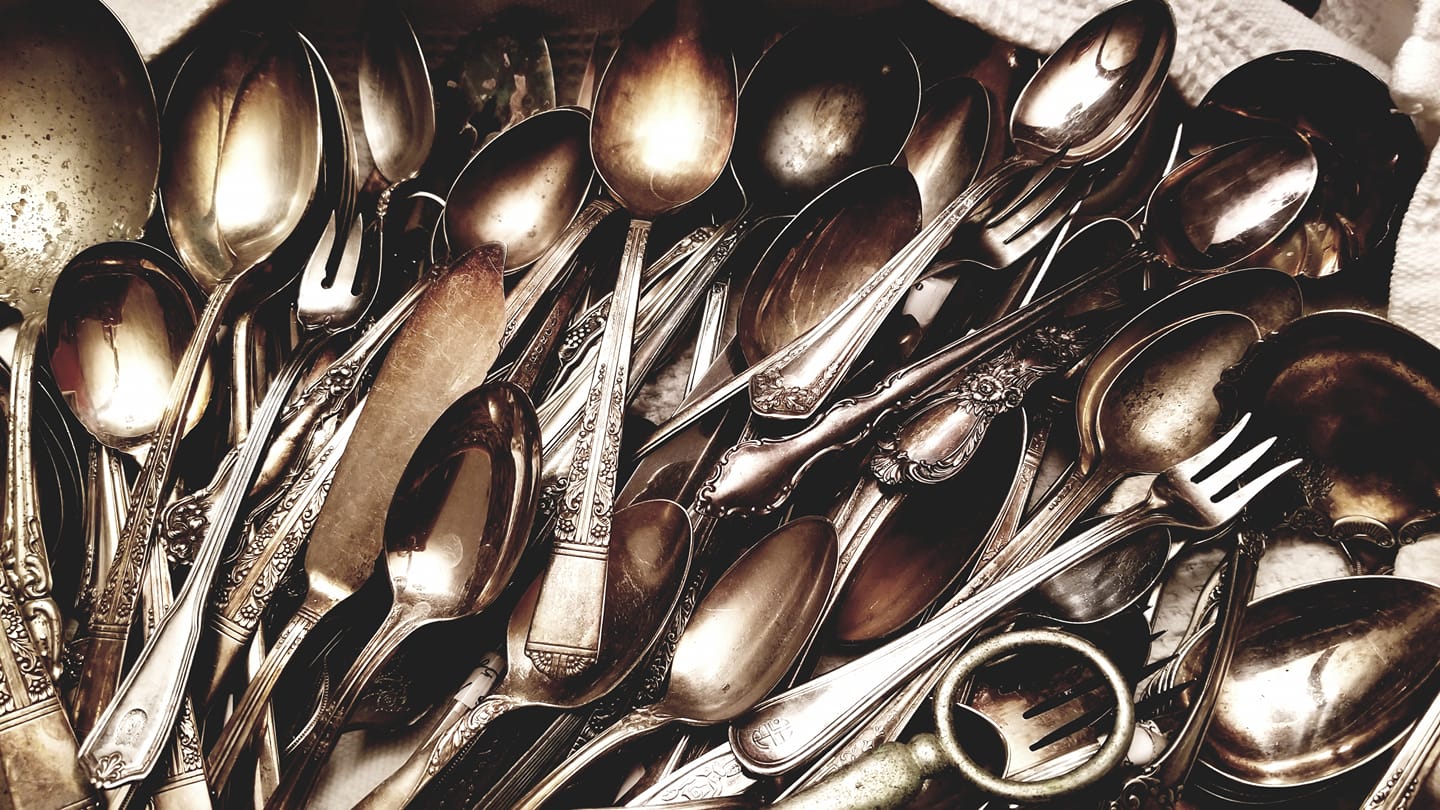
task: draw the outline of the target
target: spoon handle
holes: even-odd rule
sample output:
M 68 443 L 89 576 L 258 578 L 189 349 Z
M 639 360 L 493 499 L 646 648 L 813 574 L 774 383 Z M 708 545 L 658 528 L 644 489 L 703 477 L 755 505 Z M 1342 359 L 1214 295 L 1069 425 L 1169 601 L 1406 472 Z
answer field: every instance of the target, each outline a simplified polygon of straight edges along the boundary
M 390 658 L 407 636 L 429 619 L 430 605 L 424 602 L 403 603 L 397 600 L 376 632 L 358 655 L 330 699 L 321 704 L 319 720 L 289 760 L 283 772 L 281 781 L 267 803 L 267 808 L 301 807 L 306 805 L 326 760 L 339 737 L 345 721 L 364 689 Z
M 81 747 L 82 762 L 100 787 L 111 787 L 143 777 L 152 769 L 179 712 L 195 656 L 211 588 L 231 528 L 264 453 L 270 432 L 295 383 L 327 341 L 322 335 L 303 344 L 271 387 L 253 421 L 235 470 L 220 495 L 188 577 L 112 701 Z
M 738 796 L 757 784 L 757 780 L 747 775 L 734 755 L 727 741 L 701 755 L 626 803 L 626 806 L 670 805 L 682 802 Z
M 860 397 L 839 401 L 810 426 L 785 438 L 744 441 L 725 453 L 699 495 L 703 509 L 719 516 L 767 514 L 785 502 L 805 472 L 824 456 L 858 443 L 888 411 L 909 398 L 922 394 L 939 381 L 1034 329 L 1072 300 L 1076 293 L 1150 262 L 1149 253 L 1138 244 L 1113 264 L 1092 270 L 1029 305 L 936 351 L 932 354 L 891 374 L 870 392 Z
M 588 741 L 547 775 L 513 806 L 511 810 L 540 810 L 550 798 L 563 788 L 575 777 L 595 762 L 618 749 L 621 745 L 657 730 L 673 722 L 674 718 L 658 710 L 655 705 L 638 708 L 627 714 Z
M 524 650 L 539 671 L 556 678 L 583 672 L 596 663 L 600 644 L 612 514 L 636 309 L 645 249 L 652 224 L 635 218 L 630 224 L 607 323 L 581 420 L 576 449 L 556 522 L 556 534 Z
M 129 497 L 131 507 L 118 542 L 116 557 L 90 617 L 87 647 L 77 686 L 74 713 L 77 729 L 85 735 L 111 701 L 122 670 L 126 644 L 160 507 L 167 499 L 174 475 L 172 468 L 177 454 L 183 419 L 192 407 L 196 384 L 218 330 L 221 316 L 238 291 L 237 281 L 233 278 L 220 281 L 201 313 L 194 332 L 176 368 L 167 404 L 154 434 L 154 442 Z
M 306 601 L 283 628 L 228 719 L 207 756 L 206 765 L 214 791 L 218 793 L 223 789 L 244 747 L 248 744 L 282 672 L 310 632 L 332 605 L 328 600 L 312 591 Z
M 1148 500 L 1124 510 L 949 611 L 852 662 L 759 704 L 731 727 L 730 742 L 737 756 L 751 771 L 764 775 L 783 773 L 833 747 L 882 700 L 924 668 L 945 655 L 961 639 L 968 636 L 1042 582 L 1132 532 L 1164 523 L 1167 519 Z
M 464 715 L 448 725 L 439 729 L 418 747 L 404 763 L 357 804 L 355 810 L 402 810 L 417 796 L 424 785 L 457 757 L 498 717 L 524 704 L 522 700 L 500 691 L 485 698 Z
M 757 415 L 781 419 L 802 419 L 810 417 L 838 386 L 849 367 L 895 305 L 952 236 L 954 230 L 972 214 L 974 210 L 1031 165 L 1030 161 L 1016 159 L 1006 162 L 953 200 L 915 237 L 821 323 L 781 350 L 773 360 L 766 361 L 750 382 L 750 404 Z
M 1368 810 L 1401 810 L 1413 806 L 1422 782 L 1434 767 L 1436 753 L 1440 750 L 1440 698 L 1436 698 L 1429 706 L 1410 731 L 1391 764 L 1360 806 Z
M 5 572 L 37 649 L 54 678 L 61 674 L 61 649 L 63 625 L 59 608 L 51 595 L 52 577 L 37 505 L 38 496 L 32 439 L 35 357 L 45 325 L 44 311 L 37 315 L 27 315 L 20 324 L 13 349 L 9 392 L 10 416 L 6 446 L 6 501 L 3 543 Z
M 248 524 L 242 535 L 240 548 L 224 579 L 219 584 L 205 639 L 213 639 L 216 647 L 202 659 L 210 663 L 210 679 L 202 694 L 206 705 L 217 694 L 226 675 L 248 646 L 272 597 L 297 557 L 328 495 L 341 456 L 360 414 L 357 407 L 341 424 L 309 463 L 280 491 L 278 504 L 258 527 Z
M 617 203 L 605 197 L 597 197 L 589 202 L 541 255 L 512 291 L 506 297 L 506 324 L 500 339 L 502 347 L 511 341 L 520 327 L 534 310 L 544 295 L 559 279 L 582 244 L 599 224 L 620 209 Z

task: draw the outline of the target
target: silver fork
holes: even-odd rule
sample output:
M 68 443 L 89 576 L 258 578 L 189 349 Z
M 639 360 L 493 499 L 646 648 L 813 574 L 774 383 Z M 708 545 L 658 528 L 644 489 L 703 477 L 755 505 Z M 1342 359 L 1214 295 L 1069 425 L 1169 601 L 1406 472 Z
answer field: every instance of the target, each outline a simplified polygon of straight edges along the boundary
M 359 269 L 357 218 L 348 230 L 351 237 L 337 263 L 331 264 L 331 248 L 337 244 L 339 225 L 336 214 L 302 272 L 297 295 L 297 320 L 308 334 L 270 388 L 255 416 L 231 475 L 212 508 L 208 527 L 184 585 L 82 748 L 81 760 L 96 783 L 107 786 L 137 779 L 149 771 L 171 732 L 188 682 L 211 586 L 228 536 L 267 447 L 269 435 L 291 389 L 320 353 L 336 336 L 359 321 L 377 284 Z
M 1175 526 L 1204 531 L 1215 529 L 1235 518 L 1250 500 L 1299 462 L 1298 458 L 1261 471 L 1254 468 L 1276 440 L 1269 438 L 1211 473 L 1209 468 L 1221 459 L 1249 422 L 1247 414 L 1224 436 L 1200 452 L 1158 475 L 1144 501 L 1120 512 L 913 631 L 844 666 L 761 703 L 731 726 L 730 742 L 736 756 L 753 774 L 778 775 L 814 758 L 844 739 L 848 731 L 871 714 L 888 695 L 947 652 L 958 640 L 966 638 L 1043 581 L 1132 533 L 1159 526 Z

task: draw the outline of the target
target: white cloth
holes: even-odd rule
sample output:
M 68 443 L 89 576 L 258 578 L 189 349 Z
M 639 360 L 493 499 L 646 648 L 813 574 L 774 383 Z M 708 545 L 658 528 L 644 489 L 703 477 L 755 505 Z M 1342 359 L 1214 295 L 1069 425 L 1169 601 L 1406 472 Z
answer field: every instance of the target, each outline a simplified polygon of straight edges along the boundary
M 1281 0 L 1169 0 L 1178 28 L 1177 49 L 1171 73 L 1186 100 L 1195 104 L 1224 73 L 1256 57 L 1282 50 L 1305 49 L 1331 53 L 1355 62 L 1390 84 L 1398 108 L 1412 116 L 1429 146 L 1440 136 L 1440 0 L 1328 0 L 1324 0 L 1314 18 L 1308 18 Z M 1440 228 L 1440 160 L 1433 151 L 1398 234 L 1388 313 L 1391 319 L 1440 345 Z M 1042 52 L 1050 52 L 1090 17 L 1115 3 L 1108 0 L 931 0 L 934 4 L 1001 37 Z

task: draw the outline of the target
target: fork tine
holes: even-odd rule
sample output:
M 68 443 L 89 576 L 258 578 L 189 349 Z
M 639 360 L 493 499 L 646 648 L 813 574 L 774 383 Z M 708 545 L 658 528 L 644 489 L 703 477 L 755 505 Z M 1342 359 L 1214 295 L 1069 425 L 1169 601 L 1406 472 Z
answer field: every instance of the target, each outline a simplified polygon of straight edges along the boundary
M 1067 178 L 1054 184 L 1054 192 L 1048 194 L 1043 203 L 1036 205 L 1030 215 L 1002 239 L 1003 244 L 1009 244 L 1022 236 L 1039 222 L 1046 219 L 1067 200 L 1070 187 Z M 1078 207 L 1080 201 L 1077 200 L 1071 207 Z M 996 226 L 1004 224 L 1005 220 L 1001 220 Z M 1024 213 L 1023 209 L 1016 213 Z
M 334 212 L 327 220 L 325 226 L 303 269 L 300 284 L 305 285 L 315 283 L 315 279 L 320 279 L 320 284 L 324 285 L 324 280 L 329 274 L 329 261 L 337 236 L 337 227 L 336 216 Z
M 333 267 L 334 277 L 331 283 L 332 288 L 348 290 L 355 296 L 362 293 L 359 266 L 359 254 L 363 237 L 364 226 L 361 215 L 355 214 L 352 219 L 346 240 L 340 247 L 339 254 Z
M 1222 507 L 1231 506 L 1242 507 L 1277 479 L 1301 463 L 1302 459 L 1296 458 L 1278 465 L 1249 483 L 1220 503 Z
M 1258 460 L 1274 445 L 1276 437 L 1269 437 L 1235 459 L 1226 463 L 1221 469 L 1208 476 L 1202 481 L 1192 479 L 1192 483 L 1201 491 L 1212 497 L 1228 486 L 1234 483 L 1243 475 L 1252 469 Z
M 1200 472 L 1220 457 L 1235 441 L 1248 423 L 1251 414 L 1247 413 L 1240 417 L 1236 424 L 1229 431 L 1206 448 L 1187 459 L 1176 464 L 1172 469 L 1188 478 L 1192 479 Z
M 1048 158 L 1037 166 L 1035 175 L 1030 179 L 1019 195 L 1001 210 L 991 215 L 984 221 L 983 226 L 987 228 L 993 227 L 997 224 L 1010 216 L 1021 207 L 1029 203 L 1047 181 L 1059 168 L 1067 150 L 1062 149 Z

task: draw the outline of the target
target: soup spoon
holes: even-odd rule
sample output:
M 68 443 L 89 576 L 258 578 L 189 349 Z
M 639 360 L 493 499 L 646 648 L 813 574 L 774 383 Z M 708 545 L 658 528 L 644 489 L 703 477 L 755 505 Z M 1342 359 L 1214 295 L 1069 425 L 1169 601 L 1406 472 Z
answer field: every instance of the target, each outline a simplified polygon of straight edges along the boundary
M 305 802 L 344 722 L 362 692 L 404 639 L 424 625 L 476 615 L 495 601 L 509 582 L 528 538 L 537 500 L 540 462 L 539 429 L 527 396 L 509 383 L 485 385 L 460 398 L 437 420 L 415 451 L 392 501 L 386 527 L 386 564 L 392 592 L 392 607 L 323 707 L 319 721 L 290 758 L 283 779 L 269 800 L 275 807 Z M 232 739 L 244 744 L 250 724 L 242 722 Z M 226 744 L 225 732 L 215 749 L 233 761 Z M 230 723 L 249 714 L 238 709 Z
M 632 25 L 615 53 L 598 87 L 591 130 L 591 147 L 596 169 L 612 193 L 633 214 L 582 420 L 575 454 L 556 521 L 556 534 L 525 649 L 539 671 L 557 677 L 593 666 L 600 650 L 608 539 L 640 275 L 652 219 L 699 196 L 717 180 L 728 159 L 734 134 L 737 96 L 734 63 L 699 6 L 689 0 L 658 0 Z

